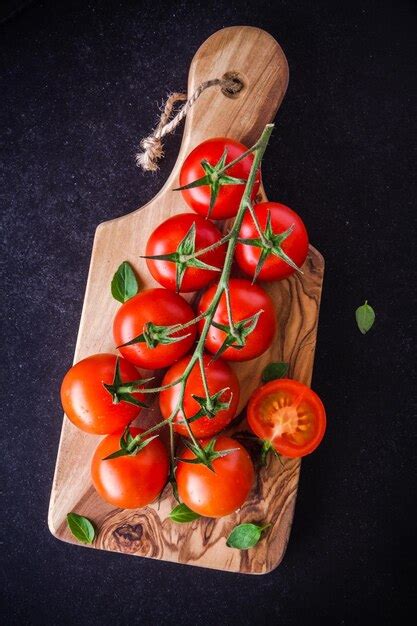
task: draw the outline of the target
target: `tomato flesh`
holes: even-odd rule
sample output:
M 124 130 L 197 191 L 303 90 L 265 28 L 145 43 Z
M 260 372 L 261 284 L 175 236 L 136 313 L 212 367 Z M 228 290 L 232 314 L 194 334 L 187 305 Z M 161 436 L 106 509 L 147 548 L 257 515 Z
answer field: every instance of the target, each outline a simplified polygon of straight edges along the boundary
M 227 153 L 226 164 L 243 154 L 247 149 L 244 145 L 229 138 L 220 137 L 207 140 L 198 145 L 186 158 L 180 172 L 180 186 L 188 185 L 204 176 L 205 172 L 201 164 L 205 160 L 213 166 L 217 164 L 226 149 Z M 237 213 L 246 184 L 221 185 L 217 199 L 210 215 L 211 219 L 222 219 L 234 217 Z M 207 218 L 209 210 L 211 191 L 209 184 L 181 191 L 184 199 L 194 211 Z M 247 181 L 253 160 L 252 153 L 227 170 L 227 175 Z M 259 189 L 261 176 L 258 170 L 251 198 L 254 199 Z
M 247 498 L 253 484 L 255 475 L 253 465 L 249 455 L 245 448 L 237 440 L 224 436 L 216 437 L 215 450 L 235 450 L 229 454 L 213 461 L 213 471 L 201 464 L 192 464 L 179 461 L 176 474 L 179 497 L 190 509 L 203 516 L 218 518 L 232 513 L 241 507 Z M 180 459 L 194 460 L 195 454 L 187 449 L 180 455 Z M 200 442 L 203 446 L 207 444 L 208 440 Z
M 72 423 L 80 429 L 89 433 L 99 435 L 112 433 L 124 427 L 137 417 L 142 408 L 123 401 L 115 404 L 110 393 L 104 388 L 103 383 L 111 384 L 115 375 L 116 355 L 104 353 L 90 356 L 73 365 L 64 377 L 61 387 L 61 400 L 64 411 Z M 122 382 L 128 382 L 140 378 L 140 374 L 132 364 L 121 357 L 119 363 Z M 145 394 L 135 393 L 134 397 L 138 400 L 145 402 Z
M 238 348 L 233 345 L 229 346 L 221 355 L 224 360 L 237 361 L 246 361 L 259 356 L 269 348 L 273 340 L 277 326 L 275 309 L 272 299 L 262 287 L 252 284 L 248 280 L 233 278 L 229 280 L 229 288 L 232 319 L 235 324 L 247 319 L 262 311 L 255 327 L 245 338 L 243 347 Z M 225 331 L 211 324 L 205 343 L 206 349 L 214 354 L 221 348 L 227 336 Z M 214 316 L 213 321 L 224 326 L 229 325 L 225 294 L 223 292 Z M 216 284 L 209 287 L 202 297 L 199 304 L 199 313 L 205 312 L 209 307 L 213 299 L 217 286 Z M 204 320 L 200 320 L 199 325 L 200 334 L 204 327 Z
M 221 409 L 214 417 L 202 416 L 189 424 L 195 437 L 209 437 L 217 433 L 228 425 L 235 416 L 239 401 L 240 390 L 238 380 L 235 373 L 228 364 L 220 359 L 213 361 L 209 355 L 204 355 L 203 360 L 208 386 L 209 394 L 215 394 L 223 389 L 228 388 L 221 397 L 222 402 L 230 401 L 229 409 Z M 184 436 L 188 436 L 188 430 L 184 420 L 184 413 L 187 419 L 192 418 L 202 408 L 193 396 L 206 397 L 199 364 L 198 362 L 193 366 L 186 383 L 183 401 L 184 411 L 179 411 L 174 420 L 174 431 Z M 178 401 L 181 385 L 177 384 L 159 393 L 159 401 L 161 413 L 164 419 L 168 419 L 174 411 Z M 163 386 L 171 383 L 181 377 L 189 362 L 191 357 L 186 356 L 168 370 L 162 382 Z
M 276 451 L 285 456 L 293 458 L 305 456 L 315 450 L 322 440 L 326 427 L 326 417 L 324 407 L 319 397 L 308 387 L 297 381 L 286 379 L 272 380 L 256 390 L 249 400 L 247 411 L 248 423 L 250 427 L 257 436 L 272 443 Z
M 285 205 L 275 202 L 264 202 L 254 206 L 254 211 L 261 229 L 265 230 L 269 213 L 273 232 L 277 235 L 283 233 L 293 226 L 293 230 L 281 244 L 282 251 L 299 267 L 303 265 L 307 257 L 309 241 L 307 231 L 303 222 L 297 213 Z M 296 270 L 281 258 L 271 253 L 267 257 L 258 275 L 258 280 L 272 281 L 284 279 L 292 275 Z M 235 258 L 240 268 L 249 276 L 253 278 L 263 249 L 253 245 L 238 243 L 236 247 Z M 245 239 L 259 239 L 258 230 L 248 210 L 244 217 L 238 238 Z
M 168 453 L 159 438 L 153 440 L 135 455 L 121 456 L 113 459 L 103 460 L 120 448 L 120 439 L 122 431 L 116 434 L 105 437 L 99 444 L 93 456 L 91 464 L 91 472 L 93 484 L 100 496 L 111 505 L 121 508 L 137 508 L 145 506 L 157 498 L 167 481 L 169 466 Z M 133 437 L 144 431 L 138 428 L 131 428 L 130 431 Z
M 151 235 L 148 241 L 146 249 L 146 256 L 165 255 L 175 253 L 181 242 L 194 224 L 195 228 L 195 251 L 204 249 L 220 241 L 222 234 L 212 222 L 192 213 L 183 213 L 172 217 L 160 224 Z M 176 275 L 177 267 L 175 262 L 170 260 L 163 260 L 147 259 L 147 265 L 150 272 L 157 282 L 167 289 L 176 291 Z M 193 292 L 204 287 L 219 275 L 218 271 L 199 268 L 190 266 L 185 269 L 179 292 Z M 198 257 L 199 260 L 208 265 L 222 269 L 226 252 L 226 245 L 222 245 Z
M 113 324 L 113 333 L 116 346 L 120 346 L 142 333 L 145 325 L 148 321 L 160 326 L 168 326 L 187 323 L 194 318 L 194 313 L 190 305 L 179 295 L 163 288 L 156 288 L 142 291 L 122 305 L 117 312 Z M 196 328 L 193 324 L 185 330 L 172 336 L 189 335 L 180 341 L 168 344 L 160 344 L 152 348 L 144 342 L 137 343 L 119 348 L 120 353 L 130 362 L 145 369 L 157 369 L 167 367 L 183 356 L 192 347 L 196 334 Z

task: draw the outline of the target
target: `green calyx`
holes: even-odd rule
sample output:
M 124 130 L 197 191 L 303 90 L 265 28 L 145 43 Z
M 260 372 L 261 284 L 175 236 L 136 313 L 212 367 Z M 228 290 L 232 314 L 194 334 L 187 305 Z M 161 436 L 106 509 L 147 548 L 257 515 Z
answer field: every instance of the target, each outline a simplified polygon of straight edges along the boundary
M 228 401 L 222 401 L 221 398 L 225 392 L 230 391 L 230 387 L 227 387 L 222 389 L 214 394 L 203 397 L 192 394 L 193 399 L 199 404 L 200 408 L 196 414 L 187 420 L 189 424 L 195 421 L 202 417 L 207 417 L 212 420 L 220 411 L 229 409 L 233 395 L 231 391 Z
M 178 458 L 179 461 L 192 464 L 203 464 L 210 470 L 214 472 L 213 463 L 216 459 L 224 457 L 233 452 L 237 451 L 239 448 L 235 448 L 224 450 L 215 450 L 216 438 L 212 438 L 205 446 L 199 446 L 188 440 L 183 439 L 183 444 L 194 453 L 195 457 L 194 459 L 190 459 Z
M 271 453 L 276 457 L 277 457 L 283 467 L 284 465 L 281 456 L 275 449 L 273 445 L 270 441 L 266 440 L 259 440 L 262 445 L 260 457 L 260 465 L 264 466 L 266 464 L 266 460 L 269 453 Z
M 120 372 L 120 360 L 117 356 L 116 361 L 114 376 L 113 380 L 111 384 L 102 383 L 104 387 L 111 395 L 113 400 L 113 404 L 117 404 L 122 401 L 147 409 L 147 405 L 136 398 L 132 395 L 131 390 L 124 387 Z M 152 380 L 152 376 L 151 378 L 141 379 L 134 381 L 135 388 L 134 391 L 141 391 L 137 388 Z
M 176 251 L 172 253 L 159 255 L 147 256 L 143 256 L 142 258 L 157 260 L 163 260 L 172 262 L 176 264 L 176 291 L 179 292 L 181 288 L 182 282 L 187 268 L 196 268 L 204 270 L 220 272 L 220 268 L 205 263 L 195 256 L 196 252 L 196 230 L 195 223 L 194 221 L 189 230 L 179 244 Z
M 227 150 L 225 150 L 220 159 L 215 165 L 212 165 L 206 160 L 201 161 L 201 165 L 205 173 L 204 176 L 188 184 L 173 190 L 176 191 L 190 189 L 201 186 L 210 186 L 210 202 L 207 217 L 210 217 L 220 190 L 223 185 L 246 185 L 247 180 L 230 176 L 224 171 L 226 166 Z
M 238 440 L 246 440 L 255 444 L 260 447 L 260 452 L 259 457 L 257 461 L 260 466 L 266 465 L 267 457 L 270 453 L 277 457 L 283 467 L 284 465 L 281 455 L 276 451 L 271 441 L 262 439 L 256 436 L 247 431 L 240 431 L 234 433 L 234 437 Z
M 260 237 L 249 239 L 239 238 L 238 242 L 245 245 L 249 245 L 261 248 L 261 253 L 254 273 L 253 282 L 256 280 L 266 260 L 270 255 L 274 255 L 286 263 L 295 270 L 301 273 L 303 272 L 286 253 L 282 250 L 282 243 L 291 235 L 295 227 L 293 223 L 288 229 L 281 233 L 274 233 L 271 224 L 271 214 L 268 210 L 265 228 L 260 234 Z
M 123 433 L 120 439 L 120 449 L 109 455 L 102 460 L 109 460 L 123 456 L 133 456 L 137 454 L 141 450 L 145 447 L 153 440 L 159 436 L 157 435 L 143 439 L 140 434 L 133 437 L 128 426 Z
M 213 357 L 214 360 L 221 356 L 221 354 L 230 347 L 234 348 L 238 350 L 242 349 L 246 344 L 247 337 L 253 332 L 256 327 L 263 310 L 259 310 L 258 312 L 251 316 L 231 325 L 231 326 L 222 324 L 212 321 L 212 326 L 226 332 L 226 337 L 222 344 Z
M 178 492 L 178 488 L 176 478 L 176 468 L 173 462 L 171 462 L 170 465 L 170 469 L 168 479 L 168 481 L 171 485 L 173 495 L 175 499 L 179 504 L 180 502 Z
M 148 321 L 144 326 L 142 333 L 131 340 L 117 347 L 120 348 L 128 346 L 138 343 L 146 343 L 148 348 L 155 348 L 160 344 L 164 345 L 178 342 L 188 337 L 190 333 L 178 336 L 174 336 L 180 329 L 179 325 L 169 326 L 160 326 Z

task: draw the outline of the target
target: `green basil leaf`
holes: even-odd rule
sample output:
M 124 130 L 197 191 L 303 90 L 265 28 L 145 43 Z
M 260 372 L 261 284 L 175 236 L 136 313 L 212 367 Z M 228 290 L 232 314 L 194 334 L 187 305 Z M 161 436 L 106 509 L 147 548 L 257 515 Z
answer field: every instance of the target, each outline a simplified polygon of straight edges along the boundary
M 288 371 L 289 364 L 284 362 L 272 362 L 266 366 L 262 373 L 262 380 L 264 383 L 268 382 L 272 380 L 279 379 L 285 377 Z
M 111 284 L 111 292 L 113 297 L 119 302 L 124 303 L 138 293 L 138 283 L 134 272 L 131 265 L 125 260 L 119 267 L 113 277 Z
M 90 544 L 94 541 L 95 537 L 95 529 L 91 521 L 87 518 L 77 514 L 71 511 L 67 516 L 67 523 L 70 530 L 73 535 L 76 539 L 82 543 Z
M 200 517 L 201 516 L 188 508 L 185 504 L 181 503 L 174 508 L 171 512 L 169 516 L 171 520 L 177 523 L 185 523 L 190 522 Z
M 372 307 L 366 302 L 361 306 L 356 309 L 356 321 L 359 329 L 362 334 L 366 334 L 370 330 L 374 323 L 375 319 L 375 313 Z
M 269 524 L 263 526 L 252 523 L 244 523 L 236 526 L 232 531 L 227 540 L 226 545 L 229 547 L 236 548 L 242 550 L 246 550 L 256 545 L 260 539 L 263 531 L 271 525 Z

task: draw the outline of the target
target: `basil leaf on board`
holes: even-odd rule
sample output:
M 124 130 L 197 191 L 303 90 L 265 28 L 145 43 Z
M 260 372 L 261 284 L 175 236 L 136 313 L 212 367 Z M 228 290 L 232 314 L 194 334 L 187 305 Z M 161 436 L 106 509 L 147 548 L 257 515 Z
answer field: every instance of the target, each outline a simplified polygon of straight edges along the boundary
M 125 260 L 119 267 L 113 277 L 111 284 L 111 292 L 113 297 L 119 302 L 124 303 L 138 293 L 138 283 L 134 272 L 131 265 Z
M 370 330 L 373 325 L 375 321 L 375 313 L 372 307 L 371 307 L 366 300 L 365 303 L 356 309 L 356 321 L 359 329 L 362 334 L 366 334 Z
M 82 543 L 90 544 L 94 541 L 95 537 L 95 529 L 91 521 L 87 518 L 77 514 L 73 512 L 67 513 L 67 523 L 70 530 L 73 535 L 76 539 Z
M 252 523 L 244 523 L 236 526 L 232 531 L 227 540 L 226 545 L 229 547 L 245 550 L 255 546 L 259 541 L 263 531 L 267 529 L 271 524 L 268 524 L 263 526 Z
M 201 516 L 190 509 L 183 503 L 181 503 L 174 508 L 171 512 L 169 518 L 173 521 L 177 523 L 185 523 L 190 522 L 200 517 Z
M 288 371 L 289 364 L 284 362 L 272 362 L 265 367 L 262 373 L 262 382 L 266 383 L 272 380 L 279 379 L 285 377 Z

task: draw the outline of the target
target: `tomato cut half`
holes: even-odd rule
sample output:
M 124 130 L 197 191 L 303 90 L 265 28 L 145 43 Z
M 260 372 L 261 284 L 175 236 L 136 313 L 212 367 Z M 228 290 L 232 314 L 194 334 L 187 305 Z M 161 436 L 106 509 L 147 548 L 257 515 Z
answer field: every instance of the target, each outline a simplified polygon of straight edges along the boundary
M 253 432 L 260 438 L 270 442 L 276 451 L 284 456 L 292 458 L 303 457 L 315 450 L 323 438 L 326 428 L 326 417 L 324 405 L 317 394 L 305 385 L 297 381 L 289 379 L 279 379 L 271 381 L 257 389 L 250 398 L 247 410 L 248 423 Z

